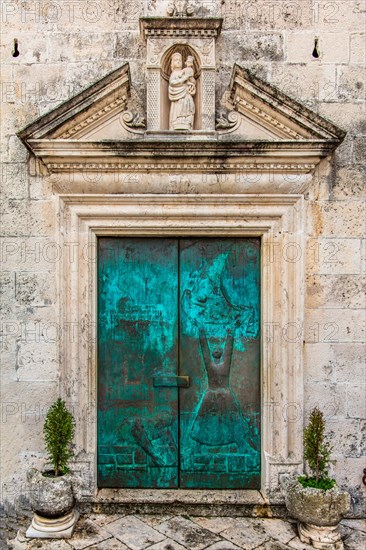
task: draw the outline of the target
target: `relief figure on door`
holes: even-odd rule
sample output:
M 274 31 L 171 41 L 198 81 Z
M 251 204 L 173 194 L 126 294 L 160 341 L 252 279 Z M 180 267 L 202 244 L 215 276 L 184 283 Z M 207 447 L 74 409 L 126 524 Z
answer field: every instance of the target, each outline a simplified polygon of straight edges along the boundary
M 176 465 L 177 447 L 172 432 L 172 426 L 174 418 L 171 410 L 166 409 L 157 412 L 151 416 L 143 415 L 138 415 L 130 417 L 123 422 L 117 431 L 125 437 L 128 433 L 130 441 L 138 445 L 148 455 L 155 466 L 164 467 Z
M 205 445 L 214 446 L 228 445 L 235 442 L 240 450 L 245 440 L 255 449 L 257 449 L 250 435 L 251 429 L 247 420 L 242 416 L 239 404 L 230 386 L 230 371 L 234 340 L 231 330 L 227 330 L 227 335 L 224 349 L 216 347 L 211 354 L 204 329 L 200 329 L 199 333 L 200 345 L 207 374 L 208 386 L 199 405 L 198 411 L 192 427 L 191 437 L 198 442 Z

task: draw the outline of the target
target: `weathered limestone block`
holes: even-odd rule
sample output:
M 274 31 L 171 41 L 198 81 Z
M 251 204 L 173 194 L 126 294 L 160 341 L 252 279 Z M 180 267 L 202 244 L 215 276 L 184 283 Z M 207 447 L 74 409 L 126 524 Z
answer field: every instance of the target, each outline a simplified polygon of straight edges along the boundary
M 318 342 L 320 343 L 309 343 L 305 345 L 305 353 L 304 357 L 305 367 L 305 386 L 318 381 L 325 382 L 338 382 L 344 389 L 355 380 L 363 380 L 364 368 L 364 344 L 348 343 L 349 344 L 336 343 Z M 350 378 L 350 364 L 352 369 L 352 378 Z
M 365 124 L 366 105 L 363 103 L 352 102 L 342 103 L 342 107 L 340 108 L 338 103 L 325 102 L 323 103 L 319 103 L 319 113 L 332 121 L 351 134 L 360 134 L 365 133 L 366 123 Z
M 227 37 L 223 43 L 221 48 L 218 49 L 218 59 L 220 64 L 231 65 L 238 59 L 244 59 L 248 62 L 259 61 L 262 63 L 266 61 L 281 61 L 284 56 L 284 48 L 283 37 L 281 33 L 268 33 L 264 36 L 258 33 L 253 33 L 242 35 L 234 31 L 226 33 Z
M 365 96 L 366 82 L 366 69 L 354 66 L 342 66 L 337 69 L 337 73 L 338 79 L 337 78 L 338 95 L 340 100 L 351 101 L 356 100 L 363 101 Z
M 0 247 L 2 268 L 7 271 L 32 271 L 47 272 L 56 270 L 63 254 L 67 255 L 72 263 L 73 253 L 76 249 L 70 242 L 63 250 L 53 236 L 46 237 L 38 236 L 20 236 L 16 237 L 12 236 L 6 236 L 0 239 Z
M 10 314 L 14 306 L 15 290 L 15 273 L 8 271 L 2 271 L 0 274 L 0 310 L 4 318 Z
M 347 419 L 336 419 L 334 422 L 328 421 L 328 431 L 331 443 L 334 448 L 332 457 L 343 462 L 345 456 L 347 460 L 350 458 L 361 458 L 364 454 L 366 450 L 366 423 L 364 418 L 358 419 Z M 361 473 L 359 470 L 359 477 Z
M 335 165 L 337 166 L 350 165 L 352 161 L 353 147 L 353 137 L 348 134 L 346 138 L 338 149 L 335 153 L 334 157 Z
M 335 377 L 338 382 L 349 382 L 350 378 L 349 373 L 351 364 L 353 380 L 363 380 L 364 370 L 364 345 L 362 344 L 352 343 L 354 344 L 333 344 L 332 347 L 335 357 L 334 356 L 335 372 Z
M 325 65 L 311 64 L 305 65 L 300 62 L 295 64 L 277 64 L 273 65 L 272 83 L 279 87 L 283 91 L 293 97 L 295 97 L 301 101 L 310 102 L 327 101 L 335 101 L 337 97 L 336 74 L 335 69 L 333 65 Z
M 54 275 L 52 274 L 39 272 L 35 273 L 23 271 L 16 274 L 16 301 L 20 304 L 25 305 L 40 306 L 51 305 L 55 300 L 55 292 Z
M 54 231 L 55 209 L 54 201 L 45 201 L 9 200 L 6 205 L 6 209 L 2 215 L 1 223 L 3 235 L 10 236 L 23 236 L 25 237 L 38 235 L 42 236 L 53 235 Z
M 343 308 L 364 309 L 366 297 L 365 278 L 361 273 L 357 278 L 355 275 L 341 275 L 337 276 L 327 275 L 317 275 L 309 277 L 307 283 L 306 307 L 315 308 Z M 357 270 L 357 263 L 355 262 L 354 270 Z
M 50 61 L 51 63 L 76 61 L 93 60 L 95 56 L 95 51 L 98 50 L 99 54 L 99 58 L 104 59 L 110 57 L 113 50 L 114 35 L 109 32 L 99 33 L 101 32 L 90 32 L 86 34 L 77 33 L 69 34 L 65 34 L 62 41 L 59 40 L 59 36 L 56 34 L 49 36 Z
M 364 223 L 366 212 L 366 205 L 364 201 L 356 200 L 346 202 L 319 202 L 309 205 L 309 229 L 312 235 L 326 237 L 349 238 L 362 238 L 364 235 Z
M 43 337 L 46 337 L 47 341 L 34 342 L 19 342 L 18 347 L 17 361 L 15 374 L 17 381 L 30 381 L 34 382 L 57 381 L 59 372 L 59 367 L 57 355 L 57 342 L 61 333 L 56 326 L 43 326 Z
M 270 3 L 265 0 L 248 0 L 243 6 L 243 21 L 247 24 L 249 29 L 257 29 L 262 31 L 268 31 L 274 29 L 306 29 L 313 27 L 313 6 L 311 0 L 303 0 L 300 2 L 288 3 L 286 2 Z
M 2 167 L 0 184 L 1 192 L 1 200 L 18 199 L 26 199 L 28 196 L 28 184 L 29 178 L 27 166 L 25 163 L 17 162 L 11 163 L 3 163 Z
M 363 309 L 356 310 L 323 308 L 325 309 L 307 309 L 305 321 L 305 341 L 311 343 L 323 342 L 336 343 L 356 342 L 360 343 L 364 341 L 365 333 L 365 319 Z
M 346 414 L 348 418 L 357 418 L 357 419 L 366 417 L 366 402 L 365 398 L 366 392 L 366 385 L 361 383 L 355 384 L 347 384 L 347 403 Z
M 316 22 L 318 31 L 337 32 L 364 32 L 365 12 L 365 7 L 362 1 L 358 0 L 350 0 L 346 3 L 335 3 L 329 4 L 326 2 L 319 2 L 313 9 L 313 22 Z
M 356 163 L 365 165 L 366 161 L 366 136 L 361 136 L 363 137 L 358 137 L 355 139 L 354 146 L 354 159 Z
M 327 419 L 327 422 L 334 421 L 339 418 L 344 418 L 346 413 L 346 405 L 344 397 L 345 391 L 345 386 L 341 384 L 337 384 L 333 382 L 309 382 L 308 383 L 305 389 L 305 400 L 307 409 L 310 410 L 316 406 L 320 408 L 324 413 Z
M 350 63 L 364 64 L 366 57 L 366 34 L 362 33 L 356 34 L 351 34 L 350 39 Z
M 142 59 L 145 57 L 144 48 L 145 48 L 144 43 L 140 36 L 138 31 L 133 32 L 129 31 L 127 32 L 119 32 L 114 34 L 113 57 L 123 61 L 129 61 L 132 59 Z
M 356 238 L 352 239 L 318 238 L 320 239 L 309 239 L 307 243 L 307 270 L 310 275 L 316 274 L 317 275 L 348 275 L 353 274 L 357 275 L 361 273 L 361 240 Z M 317 288 L 312 289 L 308 288 L 308 292 L 317 295 Z
M 365 184 L 366 178 L 366 167 L 361 165 L 359 166 L 340 167 L 337 171 L 334 177 L 334 182 L 332 188 L 332 193 L 334 200 L 346 200 L 358 198 L 359 199 L 366 199 L 366 188 Z

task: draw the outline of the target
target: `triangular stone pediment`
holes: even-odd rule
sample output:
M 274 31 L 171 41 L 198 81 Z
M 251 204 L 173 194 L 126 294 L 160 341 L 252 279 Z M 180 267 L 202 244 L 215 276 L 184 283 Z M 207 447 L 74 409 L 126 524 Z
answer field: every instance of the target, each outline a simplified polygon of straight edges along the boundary
M 131 83 L 129 65 L 126 63 L 49 113 L 41 117 L 18 134 L 32 154 L 52 173 L 102 170 L 106 173 L 128 170 L 134 172 L 165 172 L 240 173 L 244 171 L 264 174 L 270 172 L 308 174 L 312 172 L 321 159 L 331 154 L 346 135 L 342 130 L 238 65 L 234 66 L 230 85 L 221 102 L 222 111 L 214 113 L 216 121 L 215 131 L 204 129 L 187 132 L 150 130 L 145 121 L 146 116 Z
M 19 137 L 29 145 L 35 140 L 76 140 L 80 141 L 87 140 L 122 139 L 126 136 L 126 131 L 121 131 L 122 126 L 120 122 L 122 116 L 126 111 L 131 95 L 131 86 L 129 64 L 127 63 L 103 78 L 72 98 L 63 103 L 58 107 L 40 118 L 19 133 Z
M 343 139 L 345 134 L 342 130 L 269 84 L 256 77 L 239 65 L 235 65 L 228 91 L 221 102 L 228 112 L 220 111 L 216 117 L 217 137 L 230 137 L 245 140 L 276 141 L 329 140 L 338 142 Z M 19 137 L 32 149 L 32 142 L 40 140 L 116 141 L 144 135 L 145 125 L 145 118 L 140 108 L 129 110 L 131 95 L 131 85 L 129 67 L 127 63 L 47 114 L 43 116 L 19 133 Z
M 324 118 L 282 92 L 276 87 L 260 79 L 244 68 L 236 64 L 233 71 L 226 101 L 228 108 L 237 111 L 242 117 L 240 127 L 236 132 L 244 138 L 286 140 L 342 140 L 345 136 L 345 132 Z

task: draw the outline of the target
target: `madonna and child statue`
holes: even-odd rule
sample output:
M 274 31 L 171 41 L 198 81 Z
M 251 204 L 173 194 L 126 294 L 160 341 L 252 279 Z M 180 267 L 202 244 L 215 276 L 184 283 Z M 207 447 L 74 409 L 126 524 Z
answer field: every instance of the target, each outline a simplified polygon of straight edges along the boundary
M 193 65 L 194 61 L 192 56 L 188 56 L 186 61 L 184 69 L 182 55 L 177 52 L 173 54 L 171 62 L 171 74 L 169 80 L 169 86 L 168 91 L 171 104 L 170 109 L 169 129 L 174 131 L 179 130 L 192 131 L 195 112 L 195 105 L 193 97 L 196 93 L 196 82 L 194 76 L 194 72 Z

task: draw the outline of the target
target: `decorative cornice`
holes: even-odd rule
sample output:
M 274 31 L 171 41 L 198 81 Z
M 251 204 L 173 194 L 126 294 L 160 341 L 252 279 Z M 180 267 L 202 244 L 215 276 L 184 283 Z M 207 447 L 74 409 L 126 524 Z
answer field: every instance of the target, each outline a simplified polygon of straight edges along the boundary
M 144 158 L 149 163 L 149 158 L 154 160 L 169 159 L 175 160 L 191 158 L 198 159 L 216 158 L 222 161 L 226 159 L 263 157 L 282 158 L 291 157 L 295 161 L 300 157 L 324 157 L 330 154 L 338 142 L 321 140 L 289 140 L 285 141 L 253 140 L 247 140 L 239 139 L 235 136 L 228 138 L 213 133 L 209 135 L 178 135 L 173 132 L 166 132 L 162 134 L 144 135 L 141 139 L 115 141 L 111 140 L 98 141 L 60 140 L 51 139 L 29 140 L 29 144 L 36 156 L 47 157 L 63 157 L 67 156 L 98 159 L 102 157 L 135 158 Z
M 146 39 L 149 37 L 198 37 L 217 37 L 220 33 L 222 25 L 222 18 L 200 18 L 192 17 L 188 18 L 182 17 L 173 17 L 169 18 L 163 17 L 144 17 L 140 19 L 140 32 Z
M 233 70 L 230 85 L 230 97 L 229 102 L 236 108 L 243 111 L 248 117 L 266 124 L 270 128 L 279 131 L 283 137 L 290 136 L 295 139 L 318 140 L 331 141 L 337 145 L 342 142 L 346 134 L 343 130 L 282 92 L 276 87 L 262 80 L 236 63 Z
M 116 99 L 104 106 L 104 107 L 74 126 L 73 126 L 68 130 L 58 136 L 57 135 L 58 139 L 67 139 L 71 138 L 83 130 L 87 130 L 91 125 L 97 122 L 107 114 L 111 114 L 115 111 L 119 110 L 123 110 L 126 105 L 128 99 L 126 95 L 124 95 L 121 97 Z
M 277 119 L 270 115 L 262 109 L 256 106 L 252 103 L 245 100 L 244 98 L 235 98 L 234 103 L 235 107 L 239 106 L 242 107 L 244 112 L 249 112 L 253 115 L 260 120 L 261 119 L 270 124 L 270 125 L 284 133 L 284 134 L 293 138 L 301 140 L 304 136 L 296 132 Z
M 316 163 L 270 163 L 262 162 L 224 163 L 217 161 L 208 163 L 188 162 L 155 163 L 143 162 L 130 163 L 114 162 L 85 162 L 81 163 L 75 162 L 66 163 L 62 162 L 58 163 L 49 163 L 45 165 L 50 172 L 98 172 L 104 171 L 111 172 L 138 172 L 157 171 L 173 173 L 202 170 L 207 173 L 228 172 L 234 172 L 238 171 L 242 172 L 271 173 L 310 173 L 316 168 Z
M 116 110 L 123 110 L 130 93 L 130 77 L 129 64 L 126 63 L 97 82 L 65 102 L 49 113 L 41 117 L 18 133 L 18 137 L 22 140 L 29 149 L 29 143 L 33 140 L 48 138 L 53 139 L 67 139 L 75 136 L 107 115 L 111 114 Z

